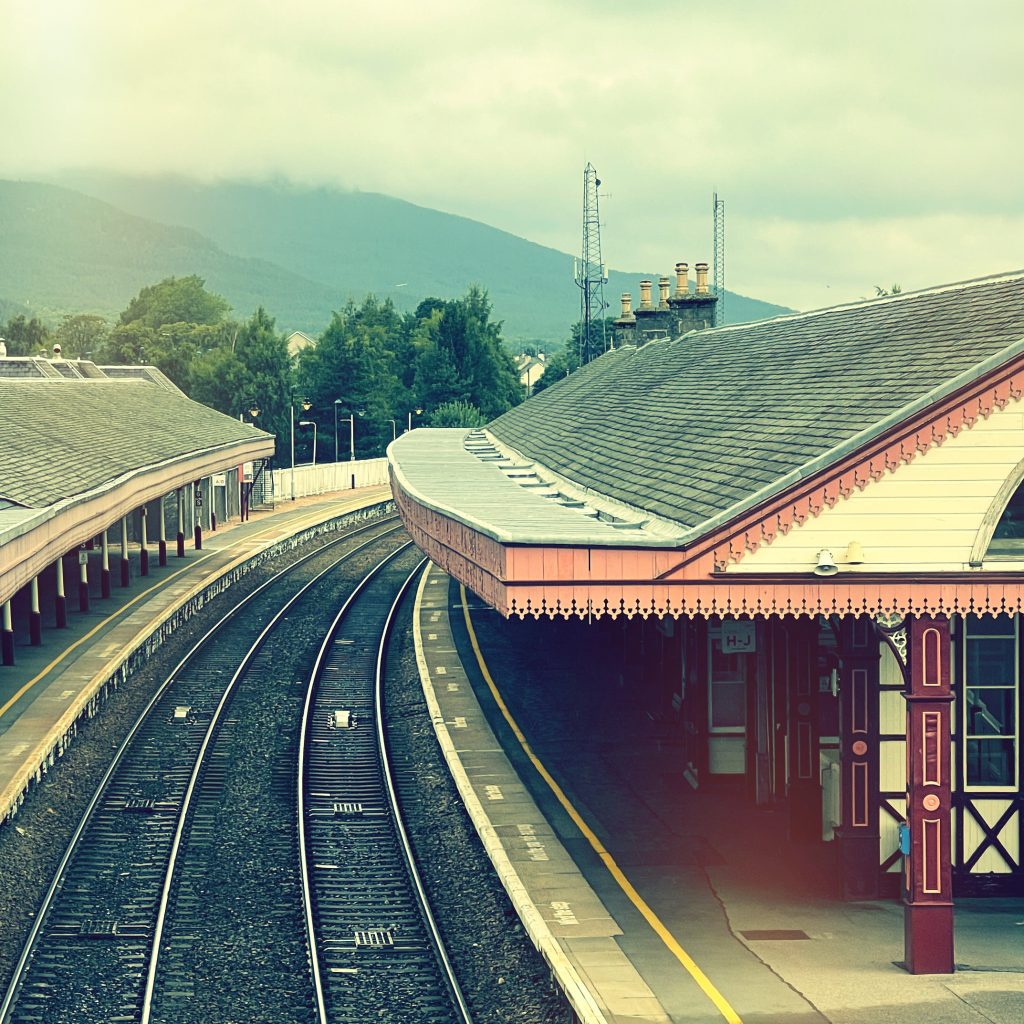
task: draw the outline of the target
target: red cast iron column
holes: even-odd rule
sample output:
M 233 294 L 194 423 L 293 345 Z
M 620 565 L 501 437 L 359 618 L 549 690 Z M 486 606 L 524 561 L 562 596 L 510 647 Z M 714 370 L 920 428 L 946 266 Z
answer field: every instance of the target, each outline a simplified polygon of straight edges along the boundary
M 908 619 L 909 688 L 907 694 L 907 816 L 910 844 L 905 881 L 905 967 L 912 974 L 938 974 L 954 972 L 951 837 L 950 721 L 952 697 L 950 683 L 950 625 L 946 617 L 926 617 Z
M 822 829 L 822 800 L 819 759 L 818 682 L 818 623 L 814 617 L 798 618 L 790 627 L 789 669 L 790 689 L 789 725 L 790 763 L 788 798 L 790 811 L 789 832 L 791 840 L 797 842 L 820 842 Z
M 879 639 L 871 619 L 866 616 L 856 617 L 843 618 L 839 626 L 841 659 L 840 714 L 842 788 L 842 824 L 835 834 L 839 845 L 842 894 L 845 900 L 877 899 L 879 886 L 879 696 Z

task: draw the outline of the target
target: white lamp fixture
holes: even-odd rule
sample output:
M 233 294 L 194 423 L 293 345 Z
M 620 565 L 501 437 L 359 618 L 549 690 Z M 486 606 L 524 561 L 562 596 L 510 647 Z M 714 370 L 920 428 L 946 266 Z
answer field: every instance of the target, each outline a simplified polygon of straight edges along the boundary
M 850 565 L 859 565 L 865 563 L 865 558 L 863 550 L 859 542 L 855 541 L 850 541 L 847 548 L 845 559 L 846 563 Z
M 820 576 L 831 576 L 836 575 L 839 571 L 833 555 L 831 551 L 827 549 L 820 549 L 817 555 L 817 563 L 814 569 L 814 574 Z

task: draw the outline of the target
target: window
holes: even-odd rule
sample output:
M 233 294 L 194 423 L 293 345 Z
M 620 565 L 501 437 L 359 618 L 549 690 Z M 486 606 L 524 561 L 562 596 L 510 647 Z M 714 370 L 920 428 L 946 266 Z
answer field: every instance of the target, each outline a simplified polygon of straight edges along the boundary
M 969 788 L 1000 789 L 1017 787 L 1017 745 L 1019 736 L 1017 700 L 1019 668 L 1017 625 L 1015 617 L 967 616 L 965 621 L 963 727 L 964 769 L 965 785 Z

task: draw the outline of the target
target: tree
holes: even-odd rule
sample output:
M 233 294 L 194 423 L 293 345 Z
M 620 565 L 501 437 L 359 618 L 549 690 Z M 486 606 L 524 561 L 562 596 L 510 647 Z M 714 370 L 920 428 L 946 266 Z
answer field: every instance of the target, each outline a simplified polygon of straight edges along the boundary
M 420 309 L 429 308 L 429 319 L 422 321 L 415 345 L 419 353 L 414 389 L 420 406 L 433 408 L 450 401 L 464 401 L 476 406 L 488 420 L 523 400 L 523 392 L 513 360 L 501 341 L 501 324 L 490 320 L 491 306 L 486 292 L 473 285 L 464 298 L 445 302 L 441 305 L 421 303 Z
M 230 307 L 224 298 L 206 290 L 204 280 L 195 274 L 183 278 L 169 277 L 154 285 L 144 287 L 120 316 L 120 323 L 126 325 L 138 322 L 152 329 L 174 323 L 183 323 L 213 325 L 223 322 L 227 317 Z
M 28 318 L 23 313 L 9 319 L 0 334 L 5 340 L 9 356 L 22 356 L 42 354 L 48 354 L 50 346 L 50 335 L 45 325 L 36 317 Z
M 340 311 L 334 313 L 331 322 L 320 337 L 316 346 L 305 350 L 300 354 L 297 377 L 301 394 L 312 403 L 306 417 L 319 424 L 323 442 L 333 458 L 333 438 L 327 439 L 333 428 L 335 415 L 362 418 L 360 453 L 379 454 L 391 437 L 391 420 L 401 417 L 401 409 L 409 407 L 410 401 L 398 370 L 399 354 L 407 327 L 389 299 L 382 302 L 368 295 L 358 307 L 352 300 Z
M 278 436 L 280 451 L 290 432 L 289 404 L 292 382 L 291 364 L 284 335 L 276 331 L 274 319 L 260 306 L 246 323 L 221 325 L 217 328 L 199 328 L 218 333 L 218 344 L 199 353 L 190 365 L 191 397 L 229 415 L 251 417 L 253 408 L 259 410 L 254 418 L 259 426 Z
M 453 401 L 444 404 L 435 409 L 430 418 L 430 426 L 435 427 L 479 427 L 485 425 L 487 420 L 478 408 L 470 403 L 463 401 Z
M 61 323 L 54 332 L 54 340 L 61 344 L 63 356 L 93 359 L 97 357 L 106 343 L 109 335 L 109 325 L 103 317 L 90 314 L 67 314 L 62 319 Z

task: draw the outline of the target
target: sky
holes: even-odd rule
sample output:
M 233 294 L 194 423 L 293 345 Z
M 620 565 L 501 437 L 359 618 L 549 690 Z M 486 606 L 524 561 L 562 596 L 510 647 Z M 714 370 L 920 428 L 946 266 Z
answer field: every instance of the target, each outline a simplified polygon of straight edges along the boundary
M 1024 267 L 1024 134 L 1020 129 L 1024 82 L 1024 6 L 1017 0 L 896 0 L 849 3 L 719 0 L 715 3 L 605 0 L 393 0 L 359 3 L 342 0 L 0 0 L 0 177 L 28 180 L 94 168 L 136 174 L 176 173 L 205 180 L 271 178 L 379 192 L 478 220 L 569 253 L 581 246 L 583 169 L 591 161 L 600 177 L 604 261 L 617 270 L 670 274 L 675 261 L 711 259 L 711 194 L 726 201 L 726 284 L 734 291 L 801 310 L 850 301 L 898 283 L 905 291 Z

